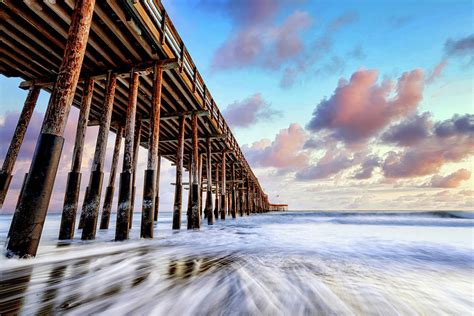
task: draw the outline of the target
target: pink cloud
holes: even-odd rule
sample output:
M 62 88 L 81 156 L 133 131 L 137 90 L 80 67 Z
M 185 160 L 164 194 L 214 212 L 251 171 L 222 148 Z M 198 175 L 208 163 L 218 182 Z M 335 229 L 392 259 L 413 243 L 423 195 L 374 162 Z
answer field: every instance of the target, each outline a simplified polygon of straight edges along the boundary
M 308 12 L 295 11 L 285 19 L 280 26 L 274 26 L 272 20 L 285 1 L 268 0 L 250 1 L 228 1 L 220 8 L 230 16 L 233 22 L 233 28 L 229 36 L 221 46 L 215 51 L 211 65 L 211 69 L 215 71 L 239 68 L 245 66 L 254 66 L 269 69 L 279 69 L 281 64 L 302 51 L 303 45 L 300 34 L 304 30 L 310 26 L 312 20 Z
M 256 93 L 241 101 L 236 101 L 228 106 L 223 112 L 224 117 L 229 124 L 233 127 L 247 127 L 256 123 L 261 119 L 270 120 L 275 117 L 281 115 L 280 111 L 273 110 L 270 106 L 267 101 L 265 101 L 260 93 Z
M 307 126 L 310 131 L 317 132 L 323 130 L 331 131 L 332 136 L 347 143 L 363 142 L 376 135 L 392 121 L 415 112 L 417 106 L 422 99 L 423 89 L 423 72 L 420 68 L 412 71 L 403 73 L 395 85 L 391 80 L 384 80 L 381 84 L 377 84 L 378 74 L 377 70 L 359 70 L 352 75 L 349 82 L 341 79 L 338 86 L 331 97 L 320 102 L 314 111 L 313 116 Z
M 437 65 L 435 67 L 431 72 L 425 82 L 429 84 L 432 83 L 441 76 L 444 69 L 447 65 L 448 64 L 448 60 L 446 59 L 444 59 Z
M 342 152 L 335 150 L 327 150 L 325 154 L 316 164 L 301 170 L 296 174 L 296 179 L 305 181 L 308 180 L 322 179 L 327 178 L 336 174 L 346 169 L 351 167 L 356 164 L 355 158 L 351 158 L 346 152 Z
M 435 138 L 430 138 L 421 144 L 414 147 L 408 148 L 400 152 L 390 152 L 383 163 L 383 167 L 384 175 L 389 178 L 405 178 L 423 176 L 438 172 L 443 165 L 452 162 L 458 162 L 474 154 L 474 139 L 467 137 L 457 137 L 450 140 Z
M 266 139 L 253 143 L 252 146 L 244 145 L 242 149 L 245 155 L 251 164 L 262 167 L 272 167 L 280 169 L 280 171 L 293 170 L 306 166 L 308 157 L 306 153 L 302 151 L 307 135 L 303 128 L 298 123 L 293 123 L 286 129 L 282 129 L 276 136 L 274 142 Z
M 436 175 L 432 177 L 430 183 L 428 184 L 432 187 L 443 188 L 454 188 L 458 187 L 461 183 L 463 181 L 469 180 L 471 176 L 471 172 L 469 170 L 465 169 L 460 169 L 455 172 L 446 176 L 442 176 Z

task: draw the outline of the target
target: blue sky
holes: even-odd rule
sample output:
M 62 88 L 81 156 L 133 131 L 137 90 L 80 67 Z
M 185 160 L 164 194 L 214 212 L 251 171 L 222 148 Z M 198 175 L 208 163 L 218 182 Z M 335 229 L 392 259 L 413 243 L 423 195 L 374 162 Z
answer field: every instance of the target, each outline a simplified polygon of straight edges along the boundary
M 297 209 L 369 209 L 392 208 L 415 209 L 473 209 L 473 189 L 474 115 L 473 94 L 474 56 L 473 1 L 400 1 L 206 0 L 201 1 L 167 0 L 163 3 L 215 100 L 233 129 L 234 134 L 273 202 L 286 202 Z M 17 88 L 19 80 L 0 77 L 0 92 L 3 98 L 0 116 L 6 117 L 6 113 L 18 111 L 26 93 Z M 48 96 L 43 92 L 37 107 L 38 112 L 45 112 Z M 375 115 L 380 108 L 388 114 Z M 451 132 L 442 134 L 449 127 Z

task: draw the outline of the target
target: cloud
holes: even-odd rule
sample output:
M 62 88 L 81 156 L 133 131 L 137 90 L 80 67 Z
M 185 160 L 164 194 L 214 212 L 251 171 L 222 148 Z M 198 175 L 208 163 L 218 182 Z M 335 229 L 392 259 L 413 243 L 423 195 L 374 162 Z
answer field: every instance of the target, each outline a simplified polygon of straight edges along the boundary
M 432 177 L 429 186 L 439 188 L 454 188 L 458 187 L 461 183 L 463 181 L 469 180 L 471 176 L 471 172 L 469 170 L 465 169 L 460 169 L 455 172 L 449 175 L 443 177 L 443 176 L 436 175 Z
M 362 156 L 357 154 L 356 155 L 352 155 L 348 152 L 344 150 L 332 149 L 328 149 L 322 158 L 318 160 L 316 164 L 303 169 L 296 173 L 296 179 L 303 181 L 320 179 L 324 179 L 337 174 L 342 171 L 360 163 Z
M 474 58 L 474 33 L 466 37 L 458 39 L 454 39 L 450 38 L 451 39 L 446 40 L 444 47 L 445 52 L 448 56 L 453 57 L 469 57 Z
M 361 44 L 359 44 L 355 46 L 353 50 L 351 50 L 348 54 L 348 56 L 353 58 L 357 60 L 362 60 L 366 58 L 367 56 Z
M 331 52 L 333 44 L 333 38 L 336 32 L 344 27 L 357 21 L 359 16 L 354 12 L 346 12 L 329 22 L 323 31 L 321 36 L 316 38 L 298 57 L 293 65 L 285 67 L 282 78 L 280 80 L 280 87 L 285 88 L 289 88 L 295 84 L 298 78 L 305 74 L 310 73 L 313 75 L 325 75 L 337 66 L 335 71 L 341 71 L 344 67 L 345 64 L 341 58 L 333 55 L 332 58 L 316 70 L 313 70 L 315 64 L 322 62 Z
M 282 64 L 302 51 L 303 43 L 300 34 L 312 24 L 311 16 L 306 12 L 296 10 L 284 20 L 280 26 L 275 26 L 272 21 L 278 11 L 287 1 L 265 0 L 254 1 L 243 0 L 241 1 L 228 1 L 217 7 L 231 18 L 233 25 L 230 35 L 215 52 L 211 64 L 211 70 L 216 71 L 252 66 L 267 69 L 279 69 Z
M 359 70 L 352 75 L 349 82 L 341 79 L 338 86 L 330 98 L 322 100 L 316 107 L 307 128 L 314 133 L 323 130 L 331 131 L 333 137 L 348 143 L 354 143 L 363 142 L 377 134 L 393 120 L 401 118 L 414 112 L 422 97 L 424 85 L 423 72 L 420 68 L 411 71 L 403 73 L 396 84 L 389 80 L 384 80 L 381 84 L 377 84 L 378 74 L 377 70 Z
M 367 158 L 362 164 L 361 167 L 353 177 L 355 179 L 362 180 L 371 178 L 374 170 L 375 168 L 380 166 L 380 158 L 377 156 L 373 155 L 368 157 Z
M 426 81 L 427 84 L 431 84 L 432 83 L 441 76 L 444 69 L 447 65 L 448 64 L 448 60 L 446 59 L 444 59 L 437 65 L 435 67 L 431 72 Z
M 308 155 L 302 150 L 307 138 L 307 134 L 299 124 L 293 123 L 288 128 L 280 130 L 280 131 L 276 136 L 274 141 L 264 139 L 254 143 L 250 146 L 246 145 L 242 146 L 243 151 L 250 164 L 259 167 L 273 167 L 279 169 L 284 172 L 287 171 L 302 168 L 307 165 Z
M 440 137 L 450 137 L 455 136 L 459 134 L 471 135 L 471 137 L 474 137 L 474 114 L 466 114 L 462 116 L 458 115 L 454 115 L 453 118 L 440 122 L 436 122 L 434 130 L 435 134 Z
M 423 176 L 433 174 L 439 171 L 442 166 L 448 163 L 461 161 L 474 154 L 474 139 L 466 136 L 459 135 L 449 140 L 435 137 L 430 137 L 421 144 L 404 150 L 400 152 L 390 152 L 385 159 L 382 167 L 385 177 L 390 178 L 409 178 Z
M 433 126 L 430 113 L 426 112 L 420 115 L 416 114 L 397 124 L 392 126 L 381 136 L 381 140 L 386 143 L 393 144 L 400 146 L 411 146 L 416 144 L 420 142 L 428 137 Z
M 277 116 L 281 116 L 281 112 L 272 109 L 266 100 L 265 101 L 260 93 L 256 93 L 241 101 L 236 101 L 228 106 L 223 112 L 224 117 L 228 123 L 230 125 L 234 127 L 247 127 L 256 123 L 261 119 L 269 120 Z

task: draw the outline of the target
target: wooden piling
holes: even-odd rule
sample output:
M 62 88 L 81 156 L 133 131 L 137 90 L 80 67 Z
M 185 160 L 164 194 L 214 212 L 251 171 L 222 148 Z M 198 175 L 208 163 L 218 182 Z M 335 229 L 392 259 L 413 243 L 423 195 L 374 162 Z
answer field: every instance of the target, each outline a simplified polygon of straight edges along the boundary
M 133 217 L 135 201 L 136 191 L 136 176 L 138 161 L 139 150 L 140 146 L 141 132 L 142 123 L 141 119 L 138 118 L 135 124 L 134 143 L 133 157 L 132 178 L 132 186 L 131 203 L 131 207 L 129 223 L 129 229 L 131 229 L 133 224 Z
M 207 137 L 206 144 L 207 153 L 206 160 L 206 165 L 207 185 L 207 189 L 206 200 L 205 211 L 208 221 L 208 225 L 213 225 L 214 223 L 213 205 L 212 186 L 212 154 L 211 139 Z
M 236 195 L 236 184 L 235 179 L 236 181 L 235 172 L 235 163 L 232 163 L 231 166 L 231 176 L 232 180 L 230 196 L 231 196 L 231 204 L 232 206 L 231 211 L 231 215 L 234 220 L 236 218 L 237 210 L 237 205 L 236 200 L 237 202 Z
M 91 172 L 89 184 L 89 192 L 84 202 L 86 206 L 85 209 L 85 217 L 81 240 L 90 240 L 95 239 L 101 196 L 103 179 L 103 172 L 108 136 L 110 128 L 117 79 L 117 75 L 109 73 L 107 81 L 107 88 L 104 103 L 102 110 L 98 135 L 97 137 L 96 146 Z
M 219 219 L 220 207 L 220 203 L 219 195 L 220 197 L 219 184 L 219 166 L 220 165 L 216 164 L 215 169 L 215 177 L 216 181 L 215 188 L 215 201 L 214 216 L 216 220 Z
M 109 183 L 106 190 L 100 224 L 99 229 L 108 229 L 110 220 L 111 208 L 112 208 L 115 184 L 116 174 L 118 163 L 123 132 L 123 128 L 120 124 L 117 128 L 113 154 L 111 168 L 109 178 Z
M 151 121 L 148 150 L 147 170 L 145 172 L 142 209 L 141 228 L 140 234 L 142 238 L 153 238 L 153 229 L 155 210 L 156 183 L 157 181 L 156 171 L 157 167 L 160 124 L 161 96 L 162 84 L 162 76 L 163 70 L 155 64 L 153 78 L 153 92 L 151 108 Z
M 32 86 L 29 91 L 22 110 L 19 117 L 18 122 L 8 149 L 0 173 L 0 209 L 2 208 L 12 177 L 12 172 L 22 143 L 28 126 L 35 108 L 39 94 L 41 89 L 36 86 Z
M 225 149 L 222 153 L 221 166 L 221 199 L 220 203 L 221 205 L 220 210 L 221 220 L 225 220 L 226 215 L 227 211 L 226 187 L 226 152 Z
M 120 174 L 119 195 L 117 213 L 117 218 L 115 240 L 119 241 L 128 239 L 130 214 L 131 210 L 132 178 L 134 143 L 135 124 L 139 78 L 138 74 L 133 70 L 131 73 L 130 78 L 128 104 L 126 115 L 125 134 L 125 143 L 122 173 Z
M 185 121 L 185 116 L 181 116 L 179 119 L 179 123 L 178 142 L 176 156 L 176 172 L 174 204 L 173 213 L 173 222 L 172 229 L 180 229 L 181 225 L 182 205 L 182 177 L 183 169 L 184 147 Z
M 191 212 L 188 216 L 188 229 L 200 229 L 200 211 L 199 207 L 200 203 L 199 183 L 198 174 L 199 147 L 198 138 L 198 117 L 195 112 L 192 116 L 191 126 L 192 128 L 192 157 L 191 162 L 192 166 L 191 170 L 192 174 L 192 183 L 190 187 L 191 203 Z
M 76 131 L 71 170 L 68 175 L 62 213 L 59 236 L 59 240 L 73 239 L 74 235 L 76 216 L 80 190 L 82 157 L 90 109 L 94 87 L 94 82 L 90 77 L 84 82 L 84 87 L 79 116 L 78 123 Z
M 18 220 L 14 222 L 14 226 L 7 246 L 7 256 L 17 256 L 22 257 L 35 256 L 37 251 L 55 179 L 64 141 L 64 131 L 76 88 L 86 47 L 95 4 L 95 0 L 76 0 L 63 58 L 50 99 L 39 138 L 21 199 L 18 205 Z

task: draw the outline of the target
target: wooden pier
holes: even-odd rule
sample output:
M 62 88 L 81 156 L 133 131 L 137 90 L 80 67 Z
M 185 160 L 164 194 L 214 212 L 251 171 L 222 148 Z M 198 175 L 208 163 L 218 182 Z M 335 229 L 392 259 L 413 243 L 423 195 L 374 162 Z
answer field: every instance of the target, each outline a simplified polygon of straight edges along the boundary
M 281 209 L 285 207 L 270 204 L 268 198 L 244 157 L 238 144 L 160 1 L 156 0 L 75 0 L 2 0 L 0 4 L 3 37 L 0 43 L 0 73 L 8 77 L 22 77 L 20 88 L 29 90 L 14 136 L 0 172 L 0 208 L 6 198 L 15 162 L 40 91 L 45 90 L 51 94 L 41 131 L 28 174 L 25 178 L 10 229 L 6 255 L 23 257 L 36 256 L 64 142 L 64 132 L 71 105 L 80 109 L 72 163 L 66 187 L 59 239 L 65 240 L 74 238 L 77 210 L 81 209 L 82 240 L 94 240 L 99 223 L 101 229 L 108 229 L 113 204 L 117 206 L 116 240 L 128 239 L 136 194 L 143 194 L 140 237 L 153 239 L 153 227 L 158 215 L 160 158 L 168 159 L 176 165 L 175 198 L 173 212 L 173 229 L 180 229 L 182 214 L 183 167 L 190 169 L 190 197 L 187 217 L 188 229 L 199 229 L 203 222 L 203 214 L 210 226 L 217 220 Z M 99 126 L 99 130 L 87 193 L 81 205 L 79 198 L 82 156 L 85 136 L 89 126 Z M 101 197 L 104 174 L 104 161 L 109 131 L 115 133 L 114 159 L 105 197 Z M 118 202 L 113 200 L 118 154 L 123 136 L 125 140 L 122 171 L 119 175 Z M 146 170 L 136 170 L 139 145 L 148 150 Z M 135 191 L 135 179 L 138 172 L 144 172 L 144 188 L 142 193 Z

